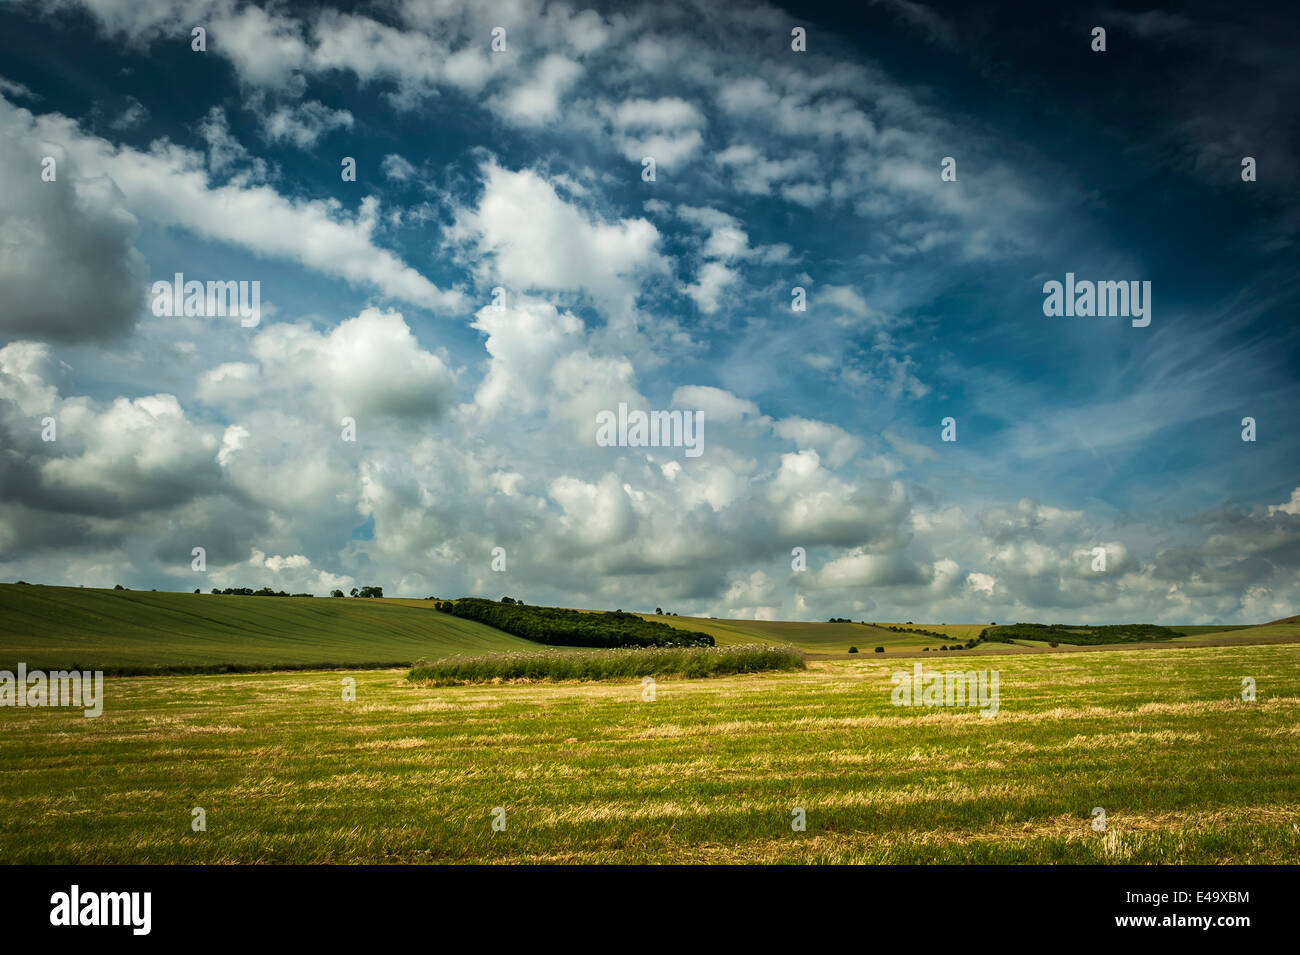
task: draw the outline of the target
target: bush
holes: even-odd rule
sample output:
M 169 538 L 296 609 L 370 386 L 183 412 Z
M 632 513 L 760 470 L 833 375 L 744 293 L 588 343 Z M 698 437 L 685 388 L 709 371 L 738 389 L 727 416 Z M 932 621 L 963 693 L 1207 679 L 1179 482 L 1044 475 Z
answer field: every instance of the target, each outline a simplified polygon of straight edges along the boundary
M 673 647 L 626 648 L 580 651 L 547 651 L 503 653 L 451 658 L 435 662 L 419 661 L 408 674 L 409 681 L 439 686 L 519 680 L 528 681 L 598 680 L 649 676 L 691 678 L 760 671 L 805 669 L 806 665 L 802 651 L 786 646 L 741 645 L 724 647 Z
M 882 653 L 885 652 L 885 648 L 882 646 L 876 646 L 874 652 L 878 653 Z
M 859 652 L 857 646 L 849 646 L 848 653 L 855 654 Z

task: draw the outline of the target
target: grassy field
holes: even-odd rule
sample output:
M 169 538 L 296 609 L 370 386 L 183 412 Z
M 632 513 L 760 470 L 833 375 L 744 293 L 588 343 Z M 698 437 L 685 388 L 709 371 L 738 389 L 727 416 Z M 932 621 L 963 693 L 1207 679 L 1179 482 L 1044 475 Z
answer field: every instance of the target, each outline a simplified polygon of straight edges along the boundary
M 342 700 L 340 672 L 108 678 L 105 713 L 95 720 L 67 710 L 0 708 L 0 857 L 9 862 L 834 862 L 1300 863 L 1300 648 L 1276 645 L 1006 654 L 981 660 L 1000 672 L 1000 712 L 990 719 L 962 707 L 892 707 L 890 672 L 902 663 L 873 656 L 812 661 L 806 671 L 659 683 L 655 702 L 643 701 L 640 682 L 433 688 L 409 683 L 404 670 L 356 671 L 356 700 Z M 1257 679 L 1258 701 L 1239 699 L 1243 676 Z M 191 808 L 206 810 L 207 832 L 191 831 Z M 1107 832 L 1091 830 L 1092 808 L 1106 809 Z M 807 831 L 791 831 L 794 808 L 807 811 Z M 493 808 L 505 809 L 506 831 L 492 831 Z
M 240 667 L 247 669 L 351 667 L 412 664 L 419 659 L 438 659 L 454 655 L 535 650 L 539 645 L 478 623 L 435 611 L 431 601 L 395 598 L 369 599 L 281 598 L 0 584 L 0 668 L 12 668 L 21 660 L 33 669 L 86 668 L 129 673 L 154 668 L 166 669 Z M 900 633 L 860 623 L 746 621 L 652 615 L 642 615 L 685 629 L 710 633 L 721 647 L 757 643 L 791 645 L 816 655 L 844 655 L 852 645 L 865 655 L 882 645 L 888 654 L 914 654 L 926 648 L 936 651 L 945 641 L 919 633 Z M 1185 635 L 1167 643 L 1218 645 L 1300 641 L 1300 617 L 1253 627 L 1180 627 Z M 920 625 L 952 636 L 954 643 L 979 633 L 981 624 Z M 1026 648 L 1048 651 L 1046 643 L 1019 641 L 962 652 L 965 656 Z
M 882 645 L 887 653 L 907 653 L 959 643 L 978 636 L 987 624 L 836 623 L 739 620 L 645 614 L 646 619 L 659 620 L 684 629 L 699 630 L 713 635 L 719 646 L 763 642 L 790 644 L 815 654 L 844 654 L 852 644 L 861 652 L 869 653 Z M 1300 642 L 1300 616 L 1255 626 L 1182 626 L 1174 628 L 1183 635 L 1164 642 L 1203 646 L 1285 642 Z M 1047 640 L 1016 639 L 1005 643 L 989 644 L 962 653 L 967 655 L 1004 652 L 1008 647 L 1048 651 Z M 949 640 L 920 633 L 921 629 L 946 634 Z M 903 628 L 907 633 L 887 630 L 888 625 Z M 1076 645 L 1060 639 L 1061 646 L 1068 649 Z
M 254 667 L 400 665 L 457 654 L 528 649 L 537 645 L 474 622 L 439 613 L 427 607 L 398 606 L 390 602 L 354 599 L 266 597 L 109 590 L 0 584 L 0 668 L 13 668 L 19 660 L 35 670 L 76 667 L 105 670 L 160 667 L 241 665 Z

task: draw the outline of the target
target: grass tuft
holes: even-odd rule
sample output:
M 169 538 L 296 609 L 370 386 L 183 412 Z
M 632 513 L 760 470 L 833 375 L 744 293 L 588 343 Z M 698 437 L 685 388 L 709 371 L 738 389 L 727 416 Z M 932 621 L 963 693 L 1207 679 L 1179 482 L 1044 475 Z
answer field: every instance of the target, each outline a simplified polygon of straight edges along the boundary
M 724 647 L 676 647 L 626 648 L 584 651 L 551 651 L 504 653 L 454 657 L 434 662 L 420 661 L 408 674 L 408 680 L 440 686 L 509 681 L 574 681 L 640 677 L 645 676 L 695 678 L 764 671 L 805 669 L 804 652 L 789 646 L 740 645 Z

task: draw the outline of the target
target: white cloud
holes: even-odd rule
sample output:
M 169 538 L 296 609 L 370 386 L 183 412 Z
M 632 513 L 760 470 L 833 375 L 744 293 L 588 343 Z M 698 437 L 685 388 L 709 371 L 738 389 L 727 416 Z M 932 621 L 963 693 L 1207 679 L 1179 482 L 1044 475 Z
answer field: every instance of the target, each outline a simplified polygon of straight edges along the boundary
M 440 289 L 392 253 L 373 242 L 377 206 L 374 201 L 362 201 L 359 213 L 348 217 L 337 200 L 289 199 L 265 185 L 211 184 L 198 155 L 170 144 L 158 143 L 147 153 L 82 134 L 71 120 L 53 113 L 33 119 L 25 110 L 14 110 L 6 120 L 16 114 L 18 124 L 27 128 L 28 134 L 62 145 L 80 168 L 102 172 L 123 195 L 122 203 L 136 216 L 162 226 L 184 228 L 206 239 L 235 243 L 259 255 L 287 259 L 352 282 L 372 285 L 393 298 L 433 310 L 457 309 L 464 303 L 461 293 Z
M 624 218 L 611 223 L 589 215 L 561 198 L 550 183 L 532 170 L 511 171 L 491 162 L 483 168 L 484 192 L 476 208 L 458 210 L 454 235 L 473 244 L 479 254 L 490 257 L 484 272 L 496 277 L 510 290 L 585 290 L 605 304 L 628 308 L 635 297 L 641 276 L 666 268 L 658 251 L 659 231 L 645 218 Z

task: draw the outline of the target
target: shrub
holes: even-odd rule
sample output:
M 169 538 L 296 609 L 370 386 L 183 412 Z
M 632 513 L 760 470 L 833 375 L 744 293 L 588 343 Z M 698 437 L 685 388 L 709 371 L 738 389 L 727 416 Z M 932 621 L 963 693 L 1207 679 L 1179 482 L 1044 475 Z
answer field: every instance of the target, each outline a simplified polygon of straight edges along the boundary
M 806 665 L 802 651 L 788 646 L 741 645 L 724 647 L 673 647 L 623 648 L 599 650 L 518 652 L 456 657 L 433 662 L 419 661 L 408 674 L 408 680 L 437 686 L 508 681 L 552 681 L 633 678 L 647 676 L 695 678 L 737 673 L 803 669 Z
M 857 646 L 849 646 L 848 653 L 855 654 L 859 652 Z
M 885 648 L 882 646 L 876 646 L 874 652 L 881 653 L 885 652 Z

